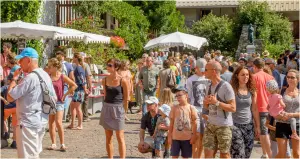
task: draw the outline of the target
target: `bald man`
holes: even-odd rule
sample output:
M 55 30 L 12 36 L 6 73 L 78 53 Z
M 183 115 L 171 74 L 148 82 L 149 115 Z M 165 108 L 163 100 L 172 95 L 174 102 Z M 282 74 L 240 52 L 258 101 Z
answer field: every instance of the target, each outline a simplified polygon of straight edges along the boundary
M 222 70 L 222 67 L 219 62 L 215 61 L 211 61 L 206 65 L 205 70 L 205 77 L 211 80 L 211 84 L 207 87 L 206 91 L 206 95 L 204 101 L 204 107 L 203 113 L 209 111 L 208 116 L 208 123 L 204 133 L 203 142 L 205 158 L 214 158 L 214 153 L 217 148 L 220 150 L 220 158 L 230 158 L 230 150 L 232 137 L 232 133 L 231 126 L 233 126 L 232 113 L 236 111 L 235 95 L 233 89 L 229 83 L 221 79 L 220 74 Z

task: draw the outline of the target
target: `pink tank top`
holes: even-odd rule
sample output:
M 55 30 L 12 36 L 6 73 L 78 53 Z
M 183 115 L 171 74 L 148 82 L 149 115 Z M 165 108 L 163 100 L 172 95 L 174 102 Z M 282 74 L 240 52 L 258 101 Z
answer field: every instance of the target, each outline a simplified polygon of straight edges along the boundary
M 57 80 L 56 81 L 52 81 L 53 85 L 54 88 L 57 96 L 57 100 L 58 102 L 62 102 L 62 100 L 64 93 L 64 87 L 63 74 L 61 74 L 60 78 Z

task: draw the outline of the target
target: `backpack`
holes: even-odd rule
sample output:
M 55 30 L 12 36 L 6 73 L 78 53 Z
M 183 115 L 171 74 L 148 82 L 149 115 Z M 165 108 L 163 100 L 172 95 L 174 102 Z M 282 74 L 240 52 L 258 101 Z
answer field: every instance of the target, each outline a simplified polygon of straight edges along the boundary
M 176 84 L 176 79 L 174 79 L 173 72 L 170 68 L 170 71 L 168 75 L 167 74 L 167 78 L 166 82 L 167 82 L 166 86 L 171 89 L 175 88 Z
M 224 83 L 226 82 L 222 80 L 221 80 L 217 86 L 214 92 L 214 94 L 217 94 L 217 100 L 221 102 L 225 103 L 227 102 L 225 102 L 219 97 L 217 93 L 219 89 L 223 84 Z M 211 93 L 211 88 L 212 84 L 210 84 L 208 92 L 209 96 Z M 227 114 L 222 108 L 224 115 L 225 119 L 227 119 Z
M 56 100 L 54 96 L 50 94 L 52 93 L 50 92 L 48 87 L 45 82 L 41 77 L 36 71 L 33 71 L 33 73 L 37 75 L 39 79 L 41 88 L 42 90 L 42 98 L 43 100 L 41 105 L 42 109 L 42 112 L 45 114 L 55 114 L 57 110 L 56 109 Z

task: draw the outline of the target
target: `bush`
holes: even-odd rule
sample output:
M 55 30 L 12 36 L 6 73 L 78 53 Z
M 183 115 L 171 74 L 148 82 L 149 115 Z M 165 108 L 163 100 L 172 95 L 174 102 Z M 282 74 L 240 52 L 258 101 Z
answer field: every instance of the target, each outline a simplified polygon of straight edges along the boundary
M 211 49 L 219 49 L 225 51 L 233 51 L 234 49 L 233 45 L 234 41 L 233 26 L 233 20 L 230 19 L 226 16 L 224 16 L 218 17 L 212 14 L 208 14 L 208 15 L 203 17 L 201 20 L 194 23 L 191 30 L 192 34 L 202 37 L 205 37 L 208 41 L 209 45 L 208 48 Z

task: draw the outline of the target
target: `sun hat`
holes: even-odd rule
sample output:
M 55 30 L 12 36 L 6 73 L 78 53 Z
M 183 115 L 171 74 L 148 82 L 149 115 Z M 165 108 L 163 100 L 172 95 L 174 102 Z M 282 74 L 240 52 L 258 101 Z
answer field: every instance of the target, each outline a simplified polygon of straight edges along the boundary
M 266 50 L 261 54 L 265 57 L 266 57 L 270 55 L 270 53 Z
M 150 104 L 155 104 L 153 103 L 158 104 L 159 103 L 158 99 L 154 96 L 150 96 L 148 100 L 145 101 L 145 103 Z
M 160 110 L 167 116 L 169 116 L 171 109 L 169 105 L 165 104 L 163 104 L 163 105 L 159 107 L 159 111 Z
M 39 56 L 36 50 L 30 47 L 28 47 L 24 49 L 19 55 L 15 56 L 15 59 L 18 60 L 19 60 L 25 57 L 33 58 L 38 59 Z
M 267 90 L 271 92 L 274 92 L 278 90 L 279 88 L 277 82 L 274 80 L 269 80 L 268 82 L 267 80 L 266 86 Z

